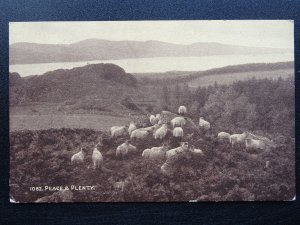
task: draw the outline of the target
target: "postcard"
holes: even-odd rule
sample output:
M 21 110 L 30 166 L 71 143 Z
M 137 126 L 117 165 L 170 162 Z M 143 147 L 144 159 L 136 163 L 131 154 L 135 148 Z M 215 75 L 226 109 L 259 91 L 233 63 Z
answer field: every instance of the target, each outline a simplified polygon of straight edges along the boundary
M 9 22 L 9 104 L 10 128 L 10 201 L 14 203 L 107 202 L 191 202 L 214 201 L 286 201 L 295 200 L 295 96 L 294 69 L 294 22 L 288 20 L 174 20 L 144 21 Z

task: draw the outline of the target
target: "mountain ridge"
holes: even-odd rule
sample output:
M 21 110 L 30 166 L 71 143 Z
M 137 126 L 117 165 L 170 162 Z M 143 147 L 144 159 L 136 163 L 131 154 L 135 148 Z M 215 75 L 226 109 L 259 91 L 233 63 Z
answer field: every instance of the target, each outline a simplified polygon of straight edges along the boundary
M 9 61 L 10 64 L 31 64 L 40 63 L 63 62 L 70 62 L 94 60 L 107 60 L 137 58 L 166 57 L 205 56 L 214 55 L 254 54 L 268 54 L 289 53 L 293 50 L 282 48 L 268 48 L 231 45 L 213 42 L 198 42 L 186 45 L 165 42 L 153 40 L 143 41 L 112 41 L 101 39 L 87 39 L 81 41 L 69 44 L 47 44 L 23 42 L 14 43 L 10 45 L 9 52 L 10 56 Z

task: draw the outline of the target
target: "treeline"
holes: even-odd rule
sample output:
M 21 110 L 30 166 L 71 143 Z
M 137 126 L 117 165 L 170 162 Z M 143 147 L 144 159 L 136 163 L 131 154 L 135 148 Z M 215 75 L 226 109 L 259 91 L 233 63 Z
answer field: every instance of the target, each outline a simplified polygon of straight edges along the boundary
M 218 85 L 216 82 L 213 86 L 203 87 L 199 87 L 196 89 L 192 89 L 186 84 L 167 86 L 163 86 L 160 95 L 161 95 L 159 109 L 177 111 L 178 105 L 186 105 L 189 111 L 189 115 L 196 120 L 201 116 L 211 122 L 212 128 L 220 131 L 235 132 L 241 132 L 245 130 L 257 131 L 257 132 L 273 134 L 280 134 L 285 136 L 294 137 L 295 117 L 294 81 L 292 77 L 284 79 L 280 78 L 276 80 L 270 79 L 258 79 L 254 78 L 244 81 L 238 81 L 230 85 Z

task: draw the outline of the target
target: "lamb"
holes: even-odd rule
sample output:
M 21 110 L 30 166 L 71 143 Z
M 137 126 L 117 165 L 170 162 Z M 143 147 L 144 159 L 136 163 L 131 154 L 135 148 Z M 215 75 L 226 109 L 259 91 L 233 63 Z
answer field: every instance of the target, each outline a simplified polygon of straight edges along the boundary
M 173 130 L 173 136 L 176 137 L 183 137 L 183 129 L 180 127 L 175 127 Z
M 143 158 L 152 160 L 165 159 L 166 152 L 168 149 L 168 147 L 164 144 L 160 147 L 153 147 L 150 149 L 145 149 L 142 154 L 142 156 Z
M 112 127 L 111 130 L 111 136 L 112 138 L 116 138 L 124 135 L 127 133 L 127 130 L 125 126 L 120 126 L 116 127 Z M 113 128 L 115 129 L 112 129 Z
M 100 145 L 100 143 L 98 143 L 93 150 L 92 156 L 93 168 L 93 169 L 97 169 L 101 167 L 103 163 L 103 157 L 101 153 L 98 149 L 98 145 Z
M 178 109 L 179 116 L 180 115 L 185 115 L 187 112 L 187 108 L 184 106 L 180 106 Z
M 188 150 L 188 142 L 182 142 L 180 147 L 175 148 L 167 151 L 166 154 L 166 158 L 168 159 L 172 157 L 181 152 Z
M 137 129 L 132 132 L 130 136 L 131 139 L 135 138 L 138 139 L 145 139 L 149 134 L 149 132 L 148 131 L 143 129 L 144 128 L 139 128 L 141 129 Z
M 168 129 L 167 124 L 163 124 L 160 128 L 155 131 L 154 134 L 153 133 L 155 139 L 162 139 L 167 135 Z
M 185 125 L 186 123 L 185 118 L 181 117 L 176 117 L 171 120 L 171 124 L 173 127 L 173 128 L 177 126 L 180 126 L 181 127 Z
M 230 135 L 229 139 L 232 146 L 232 147 L 236 144 L 243 144 L 245 141 L 246 136 L 247 136 L 246 132 L 241 133 L 243 134 L 234 134 Z
M 81 148 L 81 150 L 79 152 L 74 154 L 71 158 L 71 164 L 73 165 L 77 164 L 81 164 L 85 161 L 84 160 L 86 154 L 86 150 L 85 148 Z
M 200 117 L 199 122 L 199 124 L 200 128 L 204 130 L 205 131 L 209 130 L 210 128 L 210 123 L 207 121 L 202 118 L 204 117 Z
M 129 154 L 135 153 L 137 150 L 137 148 L 129 143 L 129 140 L 126 140 L 126 142 L 118 146 L 116 152 L 116 157 L 119 158 L 124 158 Z
M 130 122 L 130 124 L 128 130 L 129 135 L 131 135 L 132 131 L 136 130 L 137 128 L 134 122 Z
M 217 138 L 218 136 L 218 139 L 222 141 L 227 140 L 229 141 L 230 137 L 230 134 L 225 132 L 219 132 Z

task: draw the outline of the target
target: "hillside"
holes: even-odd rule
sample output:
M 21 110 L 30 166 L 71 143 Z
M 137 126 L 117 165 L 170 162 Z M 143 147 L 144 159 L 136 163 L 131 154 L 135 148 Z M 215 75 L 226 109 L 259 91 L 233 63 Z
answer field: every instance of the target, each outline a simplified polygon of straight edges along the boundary
M 112 41 L 97 39 L 89 39 L 71 44 L 48 44 L 26 43 L 15 43 L 9 46 L 10 64 L 29 64 L 40 63 L 63 62 L 70 62 L 96 60 L 122 59 L 135 58 L 162 57 L 173 57 L 196 56 L 226 55 L 243 54 L 264 54 L 287 53 L 291 53 L 291 49 L 267 48 L 249 47 L 216 43 L 195 43 L 188 45 L 184 45 L 155 41 L 147 41 L 143 42 L 139 41 Z
M 21 77 L 16 73 L 10 73 L 10 105 L 12 114 L 24 114 L 28 115 L 38 112 L 42 114 L 71 113 L 92 113 L 109 115 L 122 116 L 130 111 L 150 111 L 154 108 L 160 108 L 163 86 L 167 86 L 173 90 L 176 85 L 180 85 L 187 84 L 194 89 L 200 86 L 205 87 L 212 85 L 216 82 L 220 85 L 224 84 L 229 85 L 239 80 L 247 80 L 253 77 L 257 79 L 276 79 L 280 77 L 285 78 L 293 75 L 293 62 L 283 62 L 285 63 L 254 64 L 250 64 L 231 66 L 204 71 L 195 72 L 181 71 L 172 71 L 165 73 L 151 74 L 127 74 L 121 67 L 111 64 L 96 64 L 65 70 L 59 70 L 51 71 L 39 76 Z
M 273 71 L 289 70 L 292 71 L 294 70 L 294 62 L 278 62 L 274 63 L 253 63 L 247 64 L 233 65 L 202 71 L 170 71 L 162 73 L 132 73 L 138 80 L 150 83 L 157 83 L 157 80 L 161 80 L 166 81 L 169 83 L 185 82 L 189 82 L 201 78 L 211 76 L 220 75 L 220 76 L 224 75 L 233 74 L 236 76 L 236 81 L 238 77 L 238 74 L 250 72 L 256 72 L 258 73 L 268 71 L 273 73 Z M 216 81 L 220 81 L 219 77 Z
M 291 200 L 295 194 L 295 168 L 294 143 L 289 139 L 271 151 L 252 152 L 240 147 L 231 148 L 229 144 L 218 142 L 214 134 L 195 135 L 190 139 L 184 139 L 204 151 L 204 156 L 194 156 L 180 162 L 175 175 L 169 177 L 162 174 L 160 167 L 165 161 L 152 161 L 142 158 L 142 151 L 147 148 L 162 145 L 162 141 L 154 140 L 152 136 L 144 141 L 131 142 L 139 149 L 137 153 L 124 160 L 118 160 L 114 155 L 116 147 L 125 141 L 127 137 L 116 139 L 110 139 L 108 133 L 85 129 L 48 129 L 50 130 L 11 132 L 10 137 L 10 194 L 19 202 L 33 202 L 39 198 L 53 194 L 53 191 L 28 191 L 29 187 L 60 186 L 69 186 L 73 185 L 80 186 L 91 185 L 95 186 L 95 191 L 72 191 L 74 195 L 72 201 L 79 202 L 158 201 L 274 201 Z M 95 144 L 101 137 L 105 139 L 105 145 L 101 151 L 103 155 L 105 167 L 113 171 L 110 173 L 92 169 L 92 150 Z M 83 165 L 76 167 L 71 165 L 71 156 L 83 146 L 87 146 L 88 154 Z M 117 182 L 125 182 L 123 191 L 115 187 Z M 175 143 L 171 138 L 166 138 L 165 143 Z M 270 166 L 265 166 L 268 161 Z
M 58 103 L 65 102 L 66 105 L 73 105 L 80 108 L 88 107 L 110 112 L 114 108 L 123 108 L 120 104 L 124 98 L 123 94 L 131 95 L 135 92 L 137 92 L 137 82 L 134 76 L 125 72 L 121 67 L 111 64 L 93 64 L 82 67 L 79 67 L 67 70 L 57 70 L 48 72 L 42 75 L 29 77 L 25 78 L 21 78 L 19 74 L 15 73 L 10 73 L 10 105 L 26 105 L 38 102 L 41 103 Z

